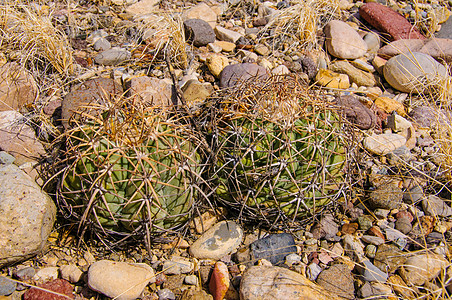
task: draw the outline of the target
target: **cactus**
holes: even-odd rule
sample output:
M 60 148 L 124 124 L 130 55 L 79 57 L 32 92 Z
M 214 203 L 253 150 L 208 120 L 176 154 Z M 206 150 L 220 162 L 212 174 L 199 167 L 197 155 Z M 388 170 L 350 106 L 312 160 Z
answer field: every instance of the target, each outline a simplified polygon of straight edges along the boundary
M 345 182 L 346 151 L 342 126 L 339 115 L 323 100 L 305 95 L 306 91 L 298 81 L 290 81 L 286 78 L 273 78 L 265 83 L 245 83 L 241 88 L 220 97 L 219 113 L 216 117 L 215 135 L 212 140 L 215 147 L 216 159 L 214 175 L 217 181 L 216 193 L 220 201 L 240 213 L 240 217 L 245 220 L 256 221 L 264 219 L 270 224 L 278 220 L 293 221 L 314 213 L 340 195 Z
M 90 110 L 99 112 L 98 116 L 75 115 L 71 120 L 74 127 L 66 133 L 67 159 L 61 182 L 58 191 L 60 206 L 68 211 L 75 220 L 80 222 L 79 229 L 89 224 L 98 233 L 114 233 L 122 236 L 132 234 L 139 235 L 181 228 L 192 214 L 194 201 L 197 196 L 201 170 L 201 157 L 197 149 L 196 135 L 189 132 L 188 126 L 181 125 L 181 119 L 169 117 L 153 109 L 144 108 L 128 100 L 105 110 Z

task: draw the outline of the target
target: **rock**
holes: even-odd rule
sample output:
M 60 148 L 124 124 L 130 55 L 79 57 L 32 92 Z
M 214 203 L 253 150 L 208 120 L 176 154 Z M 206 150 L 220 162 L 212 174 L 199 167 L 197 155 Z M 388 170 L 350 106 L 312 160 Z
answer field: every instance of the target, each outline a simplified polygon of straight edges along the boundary
M 0 296 L 7 296 L 13 293 L 16 289 L 17 283 L 14 281 L 13 281 L 7 277 L 3 276 L 0 276 Z
M 123 90 L 121 86 L 113 80 L 109 78 L 95 78 L 74 86 L 73 86 L 68 94 L 63 98 L 61 116 L 63 120 L 63 124 L 66 129 L 69 129 L 68 121 L 75 112 L 81 112 L 83 111 L 89 114 L 96 114 L 95 110 L 86 110 L 81 107 L 88 104 L 104 104 L 106 99 L 113 98 L 122 94 Z
M 206 21 L 199 19 L 189 19 L 184 21 L 184 28 L 186 40 L 192 42 L 194 46 L 198 47 L 202 46 L 206 46 L 206 45 L 215 41 L 215 33 L 210 25 Z
M 214 53 L 221 53 L 219 52 L 223 51 L 222 47 L 216 43 L 211 43 L 207 44 L 207 46 L 208 50 Z
M 372 128 L 376 126 L 377 122 L 375 114 L 366 106 L 362 103 L 355 97 L 352 95 L 345 95 L 343 96 L 336 97 L 335 101 L 346 118 L 349 121 L 357 127 L 364 130 Z
M 157 291 L 158 297 L 159 300 L 175 300 L 176 298 L 176 297 L 173 292 L 169 289 L 167 288 L 165 288 Z
M 131 5 L 126 8 L 126 12 L 134 16 L 139 15 L 151 14 L 157 12 L 158 10 L 158 6 L 159 0 L 141 0 Z
M 271 70 L 271 73 L 274 75 L 284 75 L 289 74 L 291 73 L 289 69 L 284 65 L 279 65 Z
M 408 130 L 412 125 L 412 123 L 403 117 L 398 114 L 392 114 L 388 116 L 387 121 L 387 127 L 393 130 L 393 132 L 397 132 L 399 133 Z
M 361 241 L 357 236 L 353 236 L 348 234 L 343 237 L 343 240 L 344 248 L 347 254 L 347 256 L 352 257 L 357 261 L 361 261 L 365 259 L 364 250 L 364 246 Z
M 215 29 L 216 36 L 218 39 L 219 40 L 233 43 L 235 44 L 243 35 L 238 32 L 224 28 L 220 26 L 216 26 Z
M 392 296 L 392 292 L 391 287 L 386 285 L 379 282 L 366 282 L 360 289 L 358 292 L 358 296 L 362 298 L 371 299 L 394 299 L 392 298 L 388 298 Z
M 358 230 L 359 226 L 359 224 L 357 223 L 346 223 L 342 225 L 341 229 L 341 233 L 344 234 L 352 234 L 352 235 Z
M 77 283 L 81 278 L 83 274 L 83 273 L 75 264 L 71 264 L 69 265 L 64 265 L 59 268 L 60 272 L 62 278 L 72 283 Z
M 290 254 L 285 257 L 285 261 L 284 264 L 290 267 L 291 266 L 300 262 L 301 262 L 301 256 L 297 255 L 299 254 L 291 253 L 293 254 Z
M 214 92 L 213 86 L 209 83 L 202 83 L 197 80 L 189 80 L 182 88 L 183 95 L 187 105 L 191 108 L 194 107 L 199 106 Z
M 380 40 L 379 35 L 373 32 L 368 32 L 363 38 L 363 39 L 367 45 L 368 50 L 366 50 L 370 53 L 377 53 L 377 52 L 380 48 Z
M 57 279 L 38 285 L 40 289 L 33 287 L 25 292 L 23 296 L 23 300 L 62 300 L 75 299 L 73 292 L 73 288 L 71 284 L 65 280 L 61 279 Z M 67 296 L 59 296 L 45 290 L 49 290 L 61 294 L 62 294 Z
M 350 63 L 346 61 L 337 61 L 332 63 L 330 67 L 332 71 L 340 73 L 347 74 L 351 83 L 355 83 L 359 86 L 364 86 L 371 87 L 376 85 L 376 81 L 374 75 L 370 73 L 361 70 L 355 67 Z
M 166 260 L 163 264 L 162 270 L 165 275 L 176 275 L 189 273 L 193 270 L 194 266 L 194 264 L 188 260 L 182 257 L 174 256 L 169 260 Z
M 212 74 L 213 75 L 218 78 L 225 67 L 229 65 L 229 59 L 226 57 L 222 55 L 218 54 L 214 54 L 209 56 L 206 60 L 206 64 Z
M 419 106 L 412 109 L 409 114 L 409 119 L 413 121 L 418 127 L 427 129 L 436 130 L 440 126 L 447 126 L 448 124 L 452 124 L 452 118 L 449 114 L 449 118 L 444 111 L 430 106 Z
M 242 61 L 251 62 L 255 62 L 258 60 L 258 56 L 256 53 L 242 49 L 237 52 L 237 58 L 238 56 L 241 60 Z
M 426 41 L 422 39 L 399 39 L 388 44 L 378 50 L 378 55 L 384 58 L 388 59 L 394 56 L 404 53 L 416 52 L 420 52 L 420 50 L 424 45 Z
M 254 46 L 254 50 L 258 55 L 265 56 L 269 55 L 271 52 L 271 50 L 266 46 L 262 44 L 258 44 Z
M 377 246 L 383 244 L 385 241 L 385 239 L 381 238 L 382 237 L 367 235 L 363 235 L 361 238 L 363 242 L 375 245 Z
M 341 264 L 336 264 L 321 272 L 317 278 L 316 282 L 321 286 L 330 292 L 346 299 L 354 299 L 354 280 L 350 270 L 347 265 Z
M 437 38 L 439 39 L 431 39 L 427 41 L 419 51 L 420 52 L 431 56 L 437 60 L 440 61 L 444 61 L 448 63 L 452 62 L 452 40 L 448 39 L 443 39 Z
M 385 112 L 389 114 L 393 113 L 394 111 L 398 113 L 400 115 L 405 117 L 406 113 L 404 105 L 396 100 L 393 99 L 388 97 L 381 96 L 379 97 L 378 97 L 374 100 L 374 104 L 379 108 Z
M 301 65 L 301 71 L 308 76 L 309 80 L 313 80 L 316 76 L 318 71 L 317 65 L 312 58 L 311 58 L 307 56 L 302 56 L 301 58 L 296 61 L 297 62 Z
M 352 65 L 357 68 L 368 73 L 373 73 L 375 72 L 375 68 L 372 65 L 361 59 L 355 59 L 350 62 L 351 64 Z M 373 78 L 374 80 L 376 79 L 374 78 Z
M 442 24 L 440 29 L 435 35 L 437 38 L 452 39 L 452 17 L 448 16 L 450 17 Z
M 327 238 L 328 239 L 333 238 L 338 233 L 339 229 L 338 225 L 335 221 L 334 217 L 330 214 L 325 214 L 321 219 L 319 223 L 315 225 L 314 226 L 311 231 L 312 234 L 315 239 Z
M 388 274 L 387 273 L 382 271 L 373 264 L 367 259 L 365 259 L 361 264 L 357 265 L 358 270 L 362 276 L 364 281 L 368 281 L 371 282 L 376 281 L 384 283 L 387 279 L 388 278 Z
M 15 164 L 20 166 L 26 163 L 30 163 L 34 164 L 44 156 L 47 154 L 43 146 L 37 138 L 34 129 L 27 124 L 27 118 L 18 112 L 11 110 L 9 111 L 0 111 L 0 149 L 7 152 L 13 156 L 15 160 Z
M 36 273 L 35 269 L 32 267 L 24 267 L 14 272 L 13 275 L 17 278 L 22 281 L 27 281 L 33 278 L 33 277 Z
M 365 254 L 367 257 L 372 259 L 375 258 L 377 250 L 377 247 L 375 245 L 371 244 L 370 244 L 365 247 Z
M 404 299 L 412 299 L 416 298 L 413 290 L 409 288 L 408 287 L 401 277 L 397 275 L 393 275 L 388 278 L 387 283 L 393 287 L 394 292 L 400 296 Z
M 117 48 L 113 48 L 108 50 L 103 51 L 97 55 L 96 55 L 94 59 L 97 64 L 101 65 L 105 65 L 109 66 L 118 65 L 122 63 L 131 58 L 131 53 L 128 51 L 124 49 Z
M 403 191 L 399 188 L 395 186 L 391 185 L 383 185 L 371 192 L 369 198 L 369 202 L 372 208 L 380 208 L 392 210 L 391 209 L 399 208 L 402 203 Z
M 15 160 L 14 156 L 11 155 L 5 151 L 0 151 L 0 164 L 13 164 Z
M 363 5 L 359 8 L 359 12 L 360 16 L 378 30 L 382 32 L 387 33 L 395 40 L 404 39 L 424 39 L 425 37 L 412 25 L 401 15 L 395 11 L 390 8 L 375 2 L 370 2 Z
M 367 45 L 357 32 L 356 30 L 346 23 L 338 20 L 332 20 L 326 25 L 324 30 L 326 37 L 326 47 L 329 53 L 334 56 L 339 58 L 346 59 L 353 59 L 361 57 L 367 52 Z
M 41 282 L 41 283 L 53 280 L 58 279 L 59 272 L 59 268 L 57 267 L 44 267 L 46 268 L 39 269 L 33 277 L 33 280 L 37 282 Z
M 400 275 L 404 280 L 408 286 L 416 285 L 417 286 L 422 286 L 424 283 L 432 280 L 438 276 L 442 269 L 449 265 L 448 261 L 441 255 L 435 254 L 425 253 L 427 254 L 417 254 L 412 256 L 407 259 L 403 265 L 400 270 Z
M 306 275 L 310 281 L 315 281 L 319 275 L 323 270 L 317 263 L 311 263 L 307 266 L 306 271 Z
M 226 296 L 229 294 L 237 294 L 229 280 L 229 272 L 227 266 L 223 262 L 219 261 L 218 263 L 217 261 L 213 270 L 209 283 L 209 290 L 212 295 L 214 300 L 231 299 L 238 299 L 238 295 Z
M 224 52 L 230 52 L 234 51 L 236 47 L 235 43 L 224 41 L 215 41 L 214 44 L 220 46 Z
M 120 300 L 134 299 L 139 298 L 147 284 L 155 282 L 155 277 L 153 269 L 146 264 L 131 264 L 123 262 L 117 262 L 105 260 L 95 262 L 91 265 L 88 271 L 88 284 L 90 288 L 112 298 Z
M 410 221 L 409 220 L 405 218 L 400 218 L 402 219 L 397 219 L 395 225 L 395 229 L 396 229 L 404 234 L 408 234 L 412 229 L 412 225 Z
M 401 232 L 391 227 L 388 226 L 384 228 L 386 236 L 386 240 L 391 241 L 392 241 L 396 244 L 399 245 L 399 249 L 400 248 L 403 249 L 406 244 L 407 236 Z M 400 247 L 400 246 L 402 246 L 403 244 L 403 247 Z
M 198 284 L 198 277 L 195 275 L 187 275 L 186 277 L 185 275 L 184 282 L 185 284 L 197 286 Z
M 183 290 L 185 291 L 182 293 L 181 300 L 213 300 L 213 299 L 212 295 L 206 294 L 208 293 L 203 290 L 197 289 L 188 288 L 190 289 Z
M 385 238 L 383 234 L 378 226 L 372 226 L 368 231 L 369 235 L 379 237 L 380 237 L 384 242 Z
M 240 288 L 240 299 L 244 300 L 259 299 L 297 299 L 338 300 L 339 298 L 318 285 L 314 284 L 301 274 L 280 267 L 264 266 L 252 266 L 245 271 L 242 277 Z
M 43 248 L 52 230 L 56 214 L 56 208 L 54 203 L 50 197 L 27 175 L 15 165 L 0 165 L 0 212 L 0 228 L 2 228 L 2 233 L 0 236 L 0 267 L 27 259 L 39 253 Z
M 375 266 L 379 268 L 382 271 L 392 273 L 396 271 L 401 265 L 403 265 L 407 258 L 407 254 L 394 245 L 390 244 L 383 244 L 379 245 L 375 256 L 374 261 Z
M 447 217 L 451 215 L 452 215 L 452 208 L 446 204 L 445 200 L 442 199 L 434 195 L 429 195 L 428 197 L 422 200 L 422 206 L 424 211 L 426 215 L 431 216 L 438 217 L 436 216 Z
M 200 19 L 206 22 L 213 28 L 215 27 L 217 20 L 217 13 L 209 6 L 206 3 L 202 2 L 187 10 L 182 13 L 182 18 L 183 20 L 194 19 Z
M 224 88 L 227 87 L 232 87 L 236 85 L 249 80 L 253 80 L 253 82 L 257 82 L 267 80 L 268 76 L 267 70 L 263 67 L 255 64 L 249 63 L 243 63 L 239 64 L 235 64 L 226 66 L 223 70 L 220 75 L 220 87 Z
M 372 220 L 369 216 L 361 215 L 363 216 L 359 216 L 357 220 L 359 225 L 360 230 L 365 231 L 367 231 L 371 226 L 372 228 Z
M 367 136 L 363 141 L 363 145 L 366 149 L 372 153 L 379 155 L 385 155 L 391 152 L 400 147 L 404 146 L 406 142 L 406 138 L 404 136 L 396 134 L 381 134 L 377 135 Z
M 285 233 L 279 234 L 272 234 L 266 237 L 253 242 L 250 246 L 251 253 L 251 257 L 252 261 L 256 261 L 262 259 L 266 259 L 275 265 L 283 264 L 287 255 L 297 252 L 296 244 L 292 235 Z
M 98 38 L 100 39 L 97 39 L 93 46 L 96 51 L 105 51 L 110 49 L 111 48 L 111 44 L 110 43 L 107 39 L 103 38 Z
M 23 106 L 33 104 L 38 95 L 38 87 L 32 75 L 30 74 L 23 68 L 15 62 L 10 62 L 0 66 L 0 111 L 15 110 L 20 110 Z
M 448 75 L 446 68 L 431 57 L 431 56 L 418 52 L 406 53 L 395 56 L 388 60 L 385 65 L 383 71 L 385 79 L 391 86 L 400 91 L 409 93 L 411 92 L 422 93 L 425 89 L 427 85 L 439 81 L 437 80 L 445 79 Z
M 131 95 L 144 104 L 161 108 L 168 108 L 172 106 L 177 100 L 176 96 L 173 94 L 172 85 L 172 81 L 166 78 L 164 79 L 159 79 L 154 77 L 142 76 L 137 77 L 133 77 L 130 81 L 130 91 Z
M 322 86 L 333 89 L 346 89 L 350 87 L 349 77 L 345 74 L 336 73 L 329 70 L 324 69 L 320 69 L 315 77 L 316 83 Z
M 191 255 L 199 259 L 207 259 L 218 260 L 222 258 L 222 257 L 235 251 L 241 243 L 243 238 L 243 231 L 235 222 L 229 221 L 221 221 L 201 235 L 201 237 L 192 244 L 189 250 Z

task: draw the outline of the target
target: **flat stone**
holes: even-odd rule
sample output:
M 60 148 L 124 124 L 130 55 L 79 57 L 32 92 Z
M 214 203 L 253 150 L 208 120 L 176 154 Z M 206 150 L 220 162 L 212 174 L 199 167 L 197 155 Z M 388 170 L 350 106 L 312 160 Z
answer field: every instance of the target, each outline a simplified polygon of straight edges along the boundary
M 158 0 L 141 0 L 131 5 L 126 8 L 126 12 L 130 14 L 135 16 L 140 15 L 150 14 L 154 13 L 158 11 L 158 5 L 160 1 Z
M 448 205 L 446 204 L 446 200 L 443 199 L 434 195 L 429 195 L 428 197 L 422 200 L 422 206 L 424 211 L 426 215 L 431 216 L 438 217 L 436 216 L 447 217 L 451 215 L 452 215 L 452 208 Z
M 452 62 L 452 40 L 448 39 L 438 38 L 433 38 L 428 40 L 410 39 L 405 39 L 394 41 L 387 45 L 381 48 L 378 52 L 379 55 L 385 58 L 389 58 L 403 53 L 418 52 L 423 53 L 432 57 L 440 61 L 444 61 L 448 63 Z
M 0 212 L 0 226 L 2 233 L 0 236 L 0 267 L 21 261 L 29 258 L 37 254 L 43 249 L 52 230 L 56 215 L 56 208 L 52 199 L 27 175 L 15 165 L 0 165 Z
M 350 270 L 347 265 L 341 264 L 335 264 L 329 268 L 322 271 L 317 278 L 316 281 L 318 284 L 330 292 L 335 294 L 346 299 L 354 299 L 354 280 Z
M 230 30 L 220 26 L 216 26 L 215 29 L 216 36 L 218 40 L 223 41 L 234 43 L 236 43 L 243 35 L 240 33 L 236 31 Z
M 46 156 L 46 152 L 43 146 L 36 136 L 33 128 L 26 123 L 27 119 L 17 111 L 11 110 L 9 111 L 0 111 L 0 149 L 4 150 L 14 157 L 15 164 L 22 165 L 26 163 L 30 163 L 34 164 L 42 158 Z
M 405 39 L 424 39 L 425 37 L 412 25 L 401 15 L 392 9 L 388 7 L 378 3 L 374 2 L 370 2 L 363 5 L 359 8 L 359 12 L 360 16 L 378 30 L 385 33 L 389 34 L 394 40 Z
M 14 110 L 18 110 L 27 105 L 33 104 L 38 95 L 38 90 L 37 85 L 32 75 L 30 74 L 18 64 L 14 62 L 10 62 L 0 66 L 0 111 Z
M 378 51 L 378 55 L 384 58 L 388 59 L 394 56 L 404 53 L 415 52 L 419 52 L 426 42 L 426 40 L 422 39 L 399 39 L 388 44 L 382 47 Z
M 408 256 L 408 253 L 402 251 L 394 245 L 390 244 L 382 244 L 378 246 L 378 247 L 374 261 L 375 266 L 379 268 L 382 271 L 392 273 L 396 271 L 400 266 L 404 264 Z
M 320 69 L 316 75 L 315 79 L 316 83 L 320 85 L 328 88 L 337 89 L 346 89 L 350 87 L 350 83 L 349 78 L 346 74 L 342 74 L 328 70 L 324 69 Z
M 146 105 L 157 107 L 162 109 L 171 107 L 177 100 L 175 95 L 173 95 L 172 82 L 169 78 L 159 79 L 154 77 L 144 76 L 140 76 L 138 77 L 133 77 L 130 81 L 130 94 L 137 100 L 141 102 Z
M 169 260 L 166 260 L 163 264 L 162 270 L 165 275 L 174 275 L 185 274 L 189 273 L 193 270 L 194 266 L 194 264 L 187 259 L 182 257 L 174 256 Z
M 332 20 L 326 25 L 324 30 L 326 37 L 326 47 L 329 53 L 334 56 L 339 58 L 346 59 L 353 59 L 361 57 L 367 52 L 367 45 L 357 32 L 356 30 L 346 23 L 338 20 Z
M 9 278 L 4 276 L 0 276 L 0 296 L 7 296 L 13 293 L 16 289 L 17 283 Z
M 401 268 L 400 273 L 401 276 L 407 284 L 407 285 L 412 286 L 412 285 L 421 286 L 426 282 L 430 281 L 437 277 L 443 269 L 450 264 L 443 256 L 437 254 L 429 253 L 427 254 L 419 254 L 409 257 L 405 262 Z
M 305 299 L 328 300 L 338 300 L 340 298 L 326 290 L 322 287 L 312 282 L 302 275 L 284 268 L 271 266 L 252 266 L 246 270 L 242 277 L 240 288 L 240 299 Z
M 185 36 L 187 41 L 192 42 L 195 47 L 205 46 L 210 43 L 214 42 L 216 37 L 215 33 L 210 25 L 206 21 L 199 19 L 189 19 L 184 21 Z
M 220 75 L 220 87 L 224 88 L 227 87 L 232 87 L 240 84 L 249 80 L 253 80 L 253 82 L 257 82 L 266 80 L 269 76 L 267 70 L 263 67 L 255 64 L 249 63 L 243 63 L 239 64 L 235 64 L 226 66 L 223 70 Z
M 125 49 L 113 48 L 108 50 L 103 51 L 97 55 L 96 55 L 94 59 L 97 64 L 101 65 L 105 65 L 109 66 L 118 65 L 130 59 L 131 57 L 131 53 Z
M 363 142 L 363 146 L 372 153 L 379 155 L 385 155 L 391 152 L 400 147 L 404 146 L 406 142 L 406 138 L 404 136 L 396 134 L 381 134 L 379 135 L 375 135 L 366 137 Z
M 375 114 L 366 106 L 358 100 L 355 96 L 351 95 L 344 95 L 342 96 L 336 97 L 335 101 L 346 118 L 349 121 L 357 127 L 364 130 L 372 128 L 376 126 L 377 120 Z
M 331 64 L 330 69 L 335 72 L 346 74 L 348 75 L 350 81 L 360 86 L 372 87 L 376 85 L 376 80 L 373 74 L 366 72 L 355 67 L 350 63 L 346 61 L 337 61 Z
M 202 83 L 197 80 L 189 80 L 182 88 L 183 95 L 187 105 L 191 108 L 196 107 L 202 104 L 214 91 L 213 86 L 209 83 Z
M 339 225 L 335 222 L 335 218 L 330 214 L 325 214 L 320 220 L 317 224 L 312 227 L 311 232 L 312 233 L 314 238 L 317 239 L 325 238 L 329 239 L 333 237 L 337 234 L 339 230 Z
M 103 260 L 95 262 L 91 265 L 88 271 L 88 284 L 90 288 L 112 298 L 115 298 L 119 300 L 130 300 L 139 298 L 146 286 L 150 283 L 155 283 L 155 275 L 153 269 L 146 264 L 133 264 L 122 262 Z
M 226 255 L 235 251 L 241 243 L 243 238 L 243 230 L 235 222 L 229 221 L 223 221 L 218 223 L 201 235 L 201 237 L 192 244 L 189 250 L 191 255 L 199 259 L 207 259 L 218 260 Z
M 251 255 L 252 261 L 256 261 L 262 259 L 266 259 L 275 265 L 283 264 L 286 256 L 292 253 L 296 253 L 297 251 L 296 245 L 293 236 L 285 233 L 279 234 L 272 234 L 264 238 L 258 240 L 254 242 L 250 245 Z
M 41 284 L 39 284 L 38 287 L 39 288 L 33 287 L 26 291 L 23 296 L 23 300 L 60 300 L 75 299 L 73 292 L 74 288 L 68 281 L 61 279 L 57 279 Z M 46 291 L 47 290 L 51 291 L 67 296 L 58 296 L 53 293 Z
M 387 281 L 388 275 L 387 273 L 382 271 L 373 264 L 368 260 L 366 258 L 361 264 L 357 266 L 363 278 L 363 280 L 371 282 L 374 281 L 382 282 L 383 283 Z
M 427 85 L 436 82 L 440 79 L 445 79 L 448 75 L 446 68 L 431 57 L 431 56 L 418 52 L 411 53 L 400 54 L 388 60 L 385 65 L 383 71 L 385 79 L 391 86 L 400 91 L 410 93 L 410 92 L 421 93 L 424 91 Z
M 404 116 L 406 115 L 406 111 L 404 105 L 400 102 L 391 98 L 382 96 L 375 98 L 374 103 L 375 105 L 386 113 L 390 114 L 394 112 L 394 111 L 398 113 L 399 115 Z
M 39 269 L 33 277 L 33 280 L 37 282 L 41 282 L 41 283 L 53 280 L 58 279 L 59 272 L 59 268 L 57 267 L 44 267 L 46 268 Z
M 214 44 L 220 46 L 224 52 L 231 52 L 235 50 L 236 46 L 236 44 L 231 42 L 223 41 L 215 41 Z
M 208 56 L 206 60 L 206 64 L 212 74 L 213 75 L 218 78 L 223 70 L 223 69 L 229 65 L 229 60 L 226 56 L 219 54 L 214 54 L 209 56 Z
M 399 188 L 392 185 L 384 185 L 379 187 L 370 193 L 369 199 L 369 203 L 372 208 L 381 208 L 389 210 L 399 208 L 403 202 L 403 191 Z
M 205 3 L 201 2 L 187 10 L 182 13 L 182 18 L 183 20 L 194 19 L 200 19 L 205 21 L 213 28 L 215 27 L 217 20 L 218 13 L 211 7 Z

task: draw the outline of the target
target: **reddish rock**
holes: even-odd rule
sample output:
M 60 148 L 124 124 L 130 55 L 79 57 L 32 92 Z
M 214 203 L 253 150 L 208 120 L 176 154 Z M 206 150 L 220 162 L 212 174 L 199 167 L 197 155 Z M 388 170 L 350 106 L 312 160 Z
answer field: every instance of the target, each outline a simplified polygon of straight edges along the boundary
M 359 227 L 358 223 L 347 223 L 349 224 L 344 224 L 341 229 L 342 234 L 352 234 L 352 235 L 357 231 Z
M 360 7 L 359 12 L 360 16 L 362 17 L 369 23 L 378 30 L 387 33 L 392 36 L 393 40 L 406 39 L 425 39 L 425 37 L 407 20 L 401 15 L 395 11 L 390 8 L 375 2 L 370 2 Z
M 373 226 L 368 230 L 368 234 L 370 235 L 379 237 L 383 239 L 384 241 L 385 239 L 385 237 L 381 231 L 379 227 L 375 226 Z
M 53 293 L 43 290 L 35 288 L 32 288 L 25 292 L 23 296 L 23 300 L 62 300 L 75 299 L 73 292 L 73 288 L 71 284 L 67 281 L 62 279 L 57 279 L 42 284 L 37 287 L 55 292 Z M 63 295 L 57 295 L 61 293 Z M 66 294 L 68 296 L 62 296 Z
M 230 282 L 228 268 L 223 262 L 219 261 L 215 265 L 209 283 L 209 290 L 212 295 L 214 300 L 233 299 L 238 299 L 238 295 L 232 286 Z
M 410 212 L 406 211 L 401 211 L 397 213 L 396 216 L 397 219 L 406 219 L 410 222 L 412 222 L 414 218 L 412 214 Z

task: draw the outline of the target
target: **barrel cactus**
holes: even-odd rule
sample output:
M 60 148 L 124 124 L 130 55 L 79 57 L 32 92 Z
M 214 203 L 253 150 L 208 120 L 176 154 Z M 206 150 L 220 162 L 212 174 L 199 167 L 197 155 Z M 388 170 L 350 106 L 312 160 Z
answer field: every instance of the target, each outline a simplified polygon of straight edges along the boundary
M 293 221 L 314 213 L 336 198 L 340 198 L 346 179 L 345 168 L 347 160 L 344 133 L 339 114 L 324 100 L 306 94 L 307 90 L 299 81 L 289 78 L 276 77 L 264 83 L 246 83 L 240 88 L 219 97 L 219 112 L 216 116 L 212 139 L 216 155 L 214 177 L 218 183 L 216 191 L 219 201 L 238 212 L 241 220 L 258 221 L 265 220 L 269 225 L 279 221 Z
M 172 118 L 153 109 L 142 107 L 132 102 L 124 101 L 104 110 L 90 110 L 100 113 L 95 116 L 79 115 L 72 118 L 73 127 L 66 135 L 67 159 L 58 192 L 60 206 L 74 219 L 79 223 L 79 229 L 84 230 L 87 224 L 98 236 L 108 239 L 116 235 L 120 237 L 141 236 L 159 232 L 177 230 L 184 225 L 193 212 L 194 200 L 197 196 L 201 170 L 201 159 L 195 134 L 191 133 L 179 118 Z

